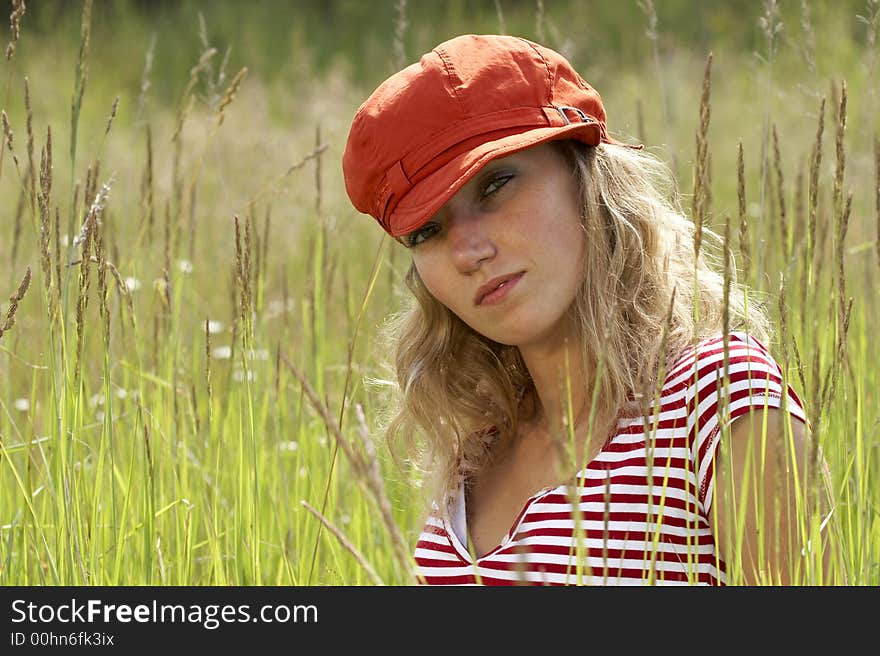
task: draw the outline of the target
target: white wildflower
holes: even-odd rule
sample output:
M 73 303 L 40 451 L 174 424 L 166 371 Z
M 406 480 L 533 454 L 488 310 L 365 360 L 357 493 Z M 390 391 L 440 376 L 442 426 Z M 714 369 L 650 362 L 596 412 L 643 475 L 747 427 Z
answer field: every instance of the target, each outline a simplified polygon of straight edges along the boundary
M 246 380 L 250 382 L 255 380 L 256 377 L 254 371 L 247 371 L 247 375 L 245 377 L 245 372 L 239 369 L 238 369 L 233 372 L 233 380 L 240 382 Z
M 212 357 L 219 360 L 226 359 L 230 359 L 232 351 L 231 346 L 218 346 L 212 349 Z

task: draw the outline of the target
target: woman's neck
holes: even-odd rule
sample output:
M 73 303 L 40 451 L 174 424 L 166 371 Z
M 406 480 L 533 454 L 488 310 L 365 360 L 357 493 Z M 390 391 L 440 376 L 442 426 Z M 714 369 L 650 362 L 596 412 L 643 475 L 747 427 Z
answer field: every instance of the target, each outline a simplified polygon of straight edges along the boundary
M 521 348 L 521 354 L 534 385 L 536 406 L 534 416 L 534 424 L 551 435 L 566 436 L 569 426 L 577 427 L 588 414 L 589 383 L 579 345 L 567 339 L 563 344 L 550 348 Z

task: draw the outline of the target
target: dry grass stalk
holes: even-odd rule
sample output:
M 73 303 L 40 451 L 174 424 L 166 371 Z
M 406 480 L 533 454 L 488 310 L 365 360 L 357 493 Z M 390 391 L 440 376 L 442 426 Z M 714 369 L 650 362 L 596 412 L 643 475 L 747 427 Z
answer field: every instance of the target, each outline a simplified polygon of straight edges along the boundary
M 197 214 L 196 210 L 198 194 L 197 195 L 198 185 L 193 184 L 190 188 L 188 207 L 188 234 L 189 240 L 187 253 L 190 261 L 195 261 L 196 236 L 197 232 Z
M 291 301 L 290 292 L 285 265 L 283 263 L 280 267 L 281 291 L 283 314 L 283 334 L 285 335 L 289 334 L 290 328 L 290 317 L 291 313 L 289 310 Z
M 53 226 L 54 248 L 55 284 L 56 295 L 55 298 L 56 305 L 56 309 L 60 311 L 61 297 L 61 273 L 62 269 L 61 260 L 60 219 L 60 208 L 56 205 Z
M 27 175 L 28 201 L 33 216 L 34 208 L 36 189 L 36 181 L 37 175 L 34 160 L 33 112 L 30 95 L 28 77 L 24 77 L 24 100 L 26 116 L 26 131 L 27 135 L 26 146 L 28 161 Z
M 500 0 L 494 0 L 494 5 L 498 22 L 498 34 L 502 35 L 506 35 L 506 24 L 503 12 L 500 4 Z
M 383 480 L 379 474 L 375 459 L 370 457 L 368 432 L 362 422 L 360 429 L 360 436 L 365 448 L 357 449 L 344 435 L 332 416 L 329 410 L 300 370 L 288 360 L 286 356 L 282 356 L 283 361 L 299 382 L 303 391 L 312 406 L 318 413 L 325 426 L 348 459 L 356 478 L 372 496 L 378 507 L 383 522 L 392 540 L 393 554 L 398 560 L 404 571 L 410 572 L 410 556 L 404 539 L 393 517 L 390 502 L 385 491 Z
M 153 370 L 159 370 L 160 338 L 160 317 L 158 313 L 153 315 L 153 331 L 152 335 L 153 341 L 153 347 L 151 351 Z
M 781 332 L 781 338 L 780 343 L 782 351 L 782 361 L 785 372 L 790 362 L 789 353 L 789 347 L 790 331 L 788 319 L 786 280 L 785 272 L 780 272 L 780 282 L 778 300 L 778 308 L 780 320 Z
M 163 268 L 162 276 L 161 295 L 163 304 L 165 308 L 165 314 L 166 334 L 170 334 L 172 326 L 172 283 L 170 277 L 170 272 L 168 268 Z
M 641 98 L 638 98 L 636 102 L 636 113 L 637 137 L 640 143 L 646 143 L 645 132 L 643 105 Z
M 163 261 L 165 271 L 171 271 L 172 249 L 173 251 L 172 242 L 171 211 L 170 203 L 167 199 L 165 205 L 163 228 Z
M 300 160 L 288 168 L 282 177 L 287 177 L 296 170 L 302 168 L 307 163 L 313 159 L 320 157 L 321 155 L 329 146 L 328 144 L 321 144 L 307 154 Z
M 666 375 L 666 369 L 667 365 L 662 354 L 666 353 L 667 348 L 668 336 L 672 328 L 672 321 L 677 287 L 673 287 L 660 340 L 660 346 L 657 352 L 661 355 L 657 360 L 653 378 L 649 375 L 650 368 L 645 368 L 645 378 L 641 382 L 640 386 L 643 391 L 641 400 L 644 432 L 646 439 L 651 438 L 648 442 L 648 453 L 652 463 L 654 454 L 654 438 L 656 438 L 659 421 L 659 401 Z M 650 425 L 650 410 L 652 406 L 658 410 L 653 417 L 654 425 Z M 650 389 L 653 383 L 654 389 Z
M 814 348 L 813 353 L 812 369 L 810 394 L 813 410 L 811 418 L 811 422 L 814 434 L 819 435 L 819 426 L 823 416 L 821 411 L 822 405 L 820 393 L 821 393 L 820 348 Z
M 251 271 L 253 278 L 253 294 L 252 305 L 255 315 L 259 314 L 259 297 L 262 280 L 261 281 L 263 246 L 262 239 L 256 216 L 256 208 L 251 207 L 248 217 L 249 228 L 251 233 L 253 242 Z
M 80 230 L 73 242 L 73 247 L 81 246 L 81 256 L 79 260 L 79 289 L 76 308 L 76 328 L 77 340 L 76 353 L 75 380 L 79 381 L 83 349 L 85 313 L 87 309 L 90 283 L 90 265 L 92 258 L 93 241 L 100 238 L 98 234 L 100 220 L 103 215 L 107 198 L 113 182 L 112 177 L 96 194 Z
M 810 155 L 810 166 L 808 196 L 808 211 L 805 262 L 806 272 L 802 276 L 801 307 L 808 308 L 808 291 L 813 283 L 814 255 L 816 248 L 819 176 L 822 156 L 822 140 L 824 128 L 825 105 L 826 101 L 824 95 L 820 102 L 817 131 L 815 140 Z M 806 311 L 802 315 L 802 322 L 806 321 Z
M 117 268 L 111 261 L 105 259 L 102 266 L 110 271 L 116 284 L 117 292 L 121 299 L 124 298 L 130 317 L 130 322 L 133 330 L 136 330 L 136 322 L 132 296 L 128 287 Z
M 803 35 L 803 43 L 801 47 L 801 53 L 808 68 L 809 72 L 815 75 L 817 71 L 816 64 L 816 55 L 815 36 L 810 15 L 809 3 L 805 0 L 801 0 L 801 24 Z
M 261 268 L 257 270 L 258 279 L 265 283 L 267 278 L 268 260 L 268 248 L 270 239 L 271 205 L 269 204 L 266 208 L 264 216 L 264 221 L 262 241 L 262 249 L 260 257 Z M 261 291 L 257 298 L 257 311 L 260 312 L 262 308 L 263 295 Z
M 198 399 L 194 381 L 191 379 L 189 387 L 190 394 L 188 407 L 190 418 L 192 422 L 192 429 L 195 435 L 201 434 L 201 421 L 197 410 L 198 408 Z
M 836 249 L 838 293 L 838 325 L 842 329 L 844 318 L 844 314 L 843 301 L 846 297 L 845 281 L 845 249 L 844 247 L 852 206 L 853 195 L 851 191 L 847 197 L 845 205 L 842 214 L 839 219 L 836 238 Z
M 249 344 L 253 344 L 253 325 L 252 327 L 254 305 L 253 300 L 252 265 L 253 242 L 252 233 L 253 215 L 249 213 L 244 228 L 243 271 L 244 295 L 245 303 L 243 309 L 246 322 L 242 325 L 248 329 Z
M 280 398 L 280 383 L 281 361 L 281 346 L 279 341 L 276 345 L 274 363 L 273 388 L 276 400 Z
M 322 153 L 328 149 L 329 144 L 322 144 L 317 147 L 308 153 L 301 159 L 292 165 L 282 174 L 273 181 L 260 189 L 252 196 L 248 202 L 249 205 L 262 201 L 265 197 L 270 199 L 286 191 L 282 184 L 286 178 L 296 171 L 302 168 L 309 162 L 321 156 Z
M 322 178 L 322 155 L 320 154 L 315 157 L 315 184 L 316 194 L 315 207 L 317 216 L 321 219 L 322 227 L 326 238 L 326 226 L 323 215 L 322 208 L 322 195 L 323 191 Z M 316 124 L 315 141 L 316 150 L 322 144 L 320 123 Z
M 819 118 L 816 135 L 810 158 L 809 199 L 807 254 L 808 266 L 812 265 L 813 250 L 815 246 L 818 202 L 819 173 L 822 156 L 822 139 L 824 127 L 825 103 L 825 97 L 823 96 L 820 103 Z
M 236 357 L 240 327 L 242 321 L 241 317 L 240 288 L 241 290 L 240 269 L 236 261 L 232 268 L 229 287 L 230 297 L 230 307 L 232 308 L 231 321 L 230 361 L 234 362 Z
M 105 346 L 109 348 L 110 334 L 110 321 L 109 310 L 107 302 L 106 259 L 105 255 L 103 229 L 96 219 L 94 227 L 94 233 L 93 235 L 95 256 L 91 259 L 97 263 L 97 275 L 98 303 L 99 314 L 102 320 L 103 333 Z
M 853 300 L 851 296 L 841 311 L 841 327 L 839 332 L 834 355 L 828 367 L 821 392 L 819 417 L 824 417 L 826 411 L 836 394 L 839 373 L 846 358 L 848 329 L 849 329 Z M 818 465 L 818 443 L 813 441 L 810 457 L 811 472 L 816 472 Z M 817 362 L 814 369 L 818 369 Z
M 13 132 L 9 124 L 8 117 L 4 109 L 0 113 L 0 123 L 2 123 L 2 128 L 4 136 L 3 144 L 3 148 L 8 148 L 10 154 L 20 177 L 21 177 L 17 155 L 15 153 L 13 147 Z M 0 174 L 2 174 L 2 149 L 0 149 Z
M 13 10 L 10 15 L 10 28 L 12 36 L 11 40 L 8 45 L 6 51 L 6 57 L 7 61 L 11 60 L 14 54 L 16 45 L 20 37 L 20 25 L 21 19 L 25 13 L 26 9 L 24 0 L 12 0 Z
M 16 291 L 10 297 L 10 304 L 6 312 L 5 317 L 0 327 L 0 338 L 15 325 L 15 317 L 19 304 L 23 298 L 29 287 L 31 279 L 31 270 L 28 265 L 24 276 Z
M 406 0 L 397 0 L 395 4 L 395 16 L 393 46 L 394 58 L 394 64 L 396 69 L 401 69 L 406 65 L 407 59 L 405 44 L 405 36 L 407 31 L 408 25 L 406 14 L 407 3 Z
M 83 350 L 85 315 L 88 303 L 90 280 L 90 276 L 91 242 L 95 224 L 95 214 L 90 212 L 78 237 L 81 237 L 81 257 L 79 261 L 79 288 L 76 306 L 76 342 L 75 379 L 77 387 L 79 384 Z
M 546 18 L 543 0 L 536 0 L 535 27 L 535 32 L 537 37 L 537 41 L 541 43 L 546 43 Z
M 723 334 L 725 337 L 725 345 L 724 370 L 726 373 L 727 367 L 728 352 L 727 345 L 728 334 L 730 330 L 730 318 L 729 303 L 732 280 L 734 277 L 734 265 L 730 242 L 730 226 L 731 220 L 729 214 L 725 213 L 723 241 L 723 295 L 722 322 Z
M 777 199 L 778 203 L 781 238 L 781 243 L 783 254 L 783 262 L 787 262 L 789 257 L 789 229 L 785 198 L 784 180 L 777 132 L 775 122 L 772 126 L 772 136 L 774 159 L 774 166 L 776 177 Z
M 216 81 L 213 72 L 213 67 L 209 62 L 205 72 L 206 95 L 209 106 L 215 107 L 219 101 L 220 97 L 217 93 L 218 86 L 222 85 L 226 77 L 225 72 L 228 62 L 230 54 L 230 47 L 227 46 L 223 59 L 218 69 Z M 204 52 L 211 49 L 206 22 L 203 14 L 200 10 L 198 13 L 199 27 L 199 36 Z
M 866 25 L 866 51 L 868 55 L 867 72 L 867 79 L 875 82 L 868 87 L 868 116 L 876 116 L 878 111 L 877 98 L 877 86 L 876 88 L 878 54 L 876 46 L 880 32 L 880 0 L 867 0 L 867 11 L 865 16 L 858 15 L 857 18 Z
M 875 203 L 876 225 L 877 240 L 876 241 L 876 247 L 878 266 L 880 266 L 880 138 L 874 136 L 875 180 Z
M 176 117 L 176 124 L 175 131 L 172 136 L 172 142 L 179 141 L 182 132 L 183 126 L 192 108 L 194 99 L 192 93 L 202 72 L 210 71 L 210 61 L 217 52 L 216 48 L 207 48 L 202 52 L 196 65 L 190 69 L 190 76 L 187 84 L 178 102 L 178 109 Z
M 709 173 L 708 132 L 710 117 L 711 65 L 713 53 L 709 53 L 705 67 L 699 113 L 700 121 L 696 136 L 696 150 L 694 188 L 692 202 L 692 215 L 695 227 L 694 236 L 694 250 L 695 256 L 699 256 L 701 246 L 703 223 L 709 211 L 709 200 L 708 189 L 710 184 Z
M 98 177 L 100 170 L 100 162 L 96 159 L 88 166 L 87 171 L 86 180 L 84 188 L 83 205 L 83 216 L 87 217 L 93 205 L 97 200 L 98 192 L 97 187 L 98 181 Z
M 796 366 L 800 384 L 800 389 L 806 391 L 809 389 L 806 383 L 805 374 L 805 366 L 800 354 L 800 351 L 797 338 L 793 331 L 790 331 L 791 343 L 794 353 Z
M 746 281 L 750 281 L 751 271 L 751 247 L 747 211 L 745 186 L 744 159 L 742 143 L 740 139 L 738 144 L 737 153 L 737 165 L 738 185 L 737 189 L 738 203 L 739 235 L 739 244 L 742 257 L 743 274 Z
M 28 194 L 26 187 L 23 187 L 19 192 L 16 208 L 13 226 L 12 244 L 11 251 L 11 268 L 15 268 L 23 226 L 23 218 L 26 201 L 25 199 Z
M 195 99 L 193 92 L 202 73 L 207 73 L 210 81 L 211 67 L 211 60 L 218 50 L 214 48 L 207 48 L 201 53 L 198 63 L 190 69 L 190 75 L 189 80 L 178 102 L 175 130 L 172 137 L 173 150 L 172 165 L 172 187 L 175 212 L 179 213 L 184 196 L 181 175 L 182 143 L 182 133 L 185 122 L 194 105 Z M 217 117 L 222 121 L 222 113 Z M 195 176 L 193 176 L 193 186 L 195 183 Z
M 301 500 L 301 504 L 319 520 L 336 538 L 342 547 L 349 551 L 361 567 L 363 567 L 373 584 L 381 586 L 385 584 L 366 559 L 359 551 L 333 523 L 305 500 Z
M 141 124 L 141 118 L 145 109 L 147 93 L 150 86 L 150 77 L 153 64 L 153 60 L 157 38 L 155 32 L 152 32 L 151 39 L 145 57 L 145 65 L 142 75 L 140 89 L 136 109 L 134 122 L 136 126 Z
M 847 109 L 847 101 L 846 82 L 842 81 L 841 88 L 840 103 L 837 111 L 836 134 L 835 144 L 836 148 L 836 162 L 835 175 L 833 187 L 833 197 L 832 206 L 835 216 L 839 221 L 841 214 L 842 192 L 846 161 L 845 160 L 844 137 L 846 127 Z
M 644 12 L 648 21 L 648 27 L 645 34 L 652 43 L 656 45 L 658 38 L 658 33 L 657 29 L 658 19 L 653 0 L 638 0 L 637 4 Z
M 658 24 L 658 18 L 653 0 L 638 0 L 637 3 L 646 15 L 648 25 L 645 35 L 651 43 L 652 51 L 652 58 L 659 90 L 659 101 L 662 112 L 661 116 L 664 125 L 668 125 L 670 121 L 669 116 L 669 106 L 664 81 L 664 69 L 661 63 L 660 54 Z M 673 170 L 677 170 L 677 157 L 673 151 L 672 156 Z
M 206 388 L 208 403 L 208 425 L 211 426 L 212 405 L 213 395 L 211 377 L 211 363 L 212 359 L 211 348 L 211 341 L 209 325 L 210 323 L 208 317 L 205 320 L 205 347 L 206 351 L 205 374 Z
M 732 281 L 735 276 L 734 265 L 730 244 L 730 226 L 731 220 L 729 214 L 725 212 L 725 217 L 722 249 L 723 259 L 723 294 L 722 317 L 722 368 L 720 374 L 716 374 L 716 388 L 718 396 L 718 402 L 717 413 L 720 425 L 727 425 L 729 421 L 730 407 L 730 375 L 729 371 L 730 355 L 730 310 L 729 306 Z
M 764 5 L 764 14 L 759 19 L 759 24 L 761 28 L 768 40 L 768 61 L 772 62 L 773 55 L 775 54 L 775 49 L 776 35 L 782 31 L 783 25 L 779 15 L 779 9 L 776 0 L 765 0 Z
M 37 197 L 40 214 L 40 242 L 41 264 L 44 277 L 44 283 L 48 298 L 51 294 L 52 284 L 50 247 L 49 246 L 51 210 L 52 166 L 52 148 L 51 129 L 47 127 L 46 145 L 41 149 L 40 178 L 40 188 Z
M 88 75 L 88 55 L 89 49 L 92 0 L 84 0 L 81 25 L 80 46 L 76 67 L 74 97 L 72 102 L 71 139 L 71 148 L 73 152 L 77 141 L 77 126 Z
M 234 273 L 235 287 L 239 294 L 237 315 L 243 325 L 246 325 L 248 314 L 248 294 L 245 263 L 245 248 L 241 233 L 239 215 L 234 215 L 234 228 L 235 264 Z M 247 342 L 247 331 L 243 329 L 242 334 L 245 344 L 245 349 Z
M 225 115 L 225 110 L 234 99 L 239 89 L 241 84 L 247 75 L 248 69 L 244 66 L 233 78 L 231 82 L 220 101 L 217 111 L 216 125 L 218 127 L 222 125 Z
M 147 225 L 147 243 L 152 244 L 152 234 L 155 218 L 154 202 L 155 196 L 155 189 L 153 167 L 153 150 L 151 126 L 147 122 L 146 129 L 146 162 L 141 184 L 141 192 L 142 222 L 145 221 Z
M 86 216 L 80 231 L 74 239 L 73 245 L 76 246 L 80 245 L 86 237 L 87 228 L 90 218 L 93 217 L 98 221 L 103 214 L 106 202 L 114 180 L 112 176 L 100 189 L 94 193 L 94 199 L 87 209 Z
M 119 100 L 119 96 L 116 96 L 113 104 L 111 110 L 105 129 L 104 136 L 106 137 L 110 130 L 112 126 L 113 121 L 116 115 L 118 110 Z

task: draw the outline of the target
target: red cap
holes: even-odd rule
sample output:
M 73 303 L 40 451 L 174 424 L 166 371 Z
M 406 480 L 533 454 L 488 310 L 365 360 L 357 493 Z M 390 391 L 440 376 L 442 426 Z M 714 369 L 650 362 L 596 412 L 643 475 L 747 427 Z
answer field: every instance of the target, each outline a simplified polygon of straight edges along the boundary
M 586 83 L 561 54 L 523 38 L 494 35 L 462 35 L 443 43 L 382 83 L 356 111 L 342 160 L 346 189 L 355 208 L 374 217 L 392 237 L 412 232 L 426 222 L 488 161 L 552 139 L 575 139 L 594 146 L 600 143 L 619 143 L 607 136 L 605 111 L 599 93 Z

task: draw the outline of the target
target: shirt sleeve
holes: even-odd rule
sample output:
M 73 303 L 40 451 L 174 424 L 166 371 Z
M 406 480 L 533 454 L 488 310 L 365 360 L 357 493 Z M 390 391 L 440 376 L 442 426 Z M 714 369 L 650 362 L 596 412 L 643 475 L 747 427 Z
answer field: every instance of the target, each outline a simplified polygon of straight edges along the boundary
M 721 337 L 700 344 L 690 359 L 690 369 L 685 396 L 688 409 L 688 428 L 701 509 L 706 517 L 711 503 L 715 468 L 714 458 L 723 429 L 738 418 L 752 411 L 761 411 L 767 408 L 781 409 L 801 422 L 808 423 L 803 404 L 793 388 L 785 381 L 781 368 L 765 346 L 753 337 L 736 331 L 729 336 L 727 376 L 724 375 L 724 343 Z

